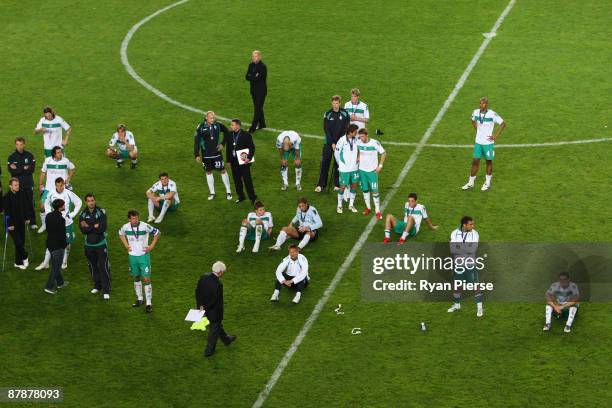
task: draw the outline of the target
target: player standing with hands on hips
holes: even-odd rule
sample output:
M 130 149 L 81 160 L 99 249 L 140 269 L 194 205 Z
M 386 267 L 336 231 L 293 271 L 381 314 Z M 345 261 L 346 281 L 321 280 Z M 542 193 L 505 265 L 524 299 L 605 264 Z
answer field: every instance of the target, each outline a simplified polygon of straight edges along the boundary
M 473 158 L 470 176 L 468 182 L 461 189 L 466 190 L 473 188 L 474 184 L 479 168 L 480 158 L 486 159 L 486 171 L 485 182 L 480 191 L 486 191 L 491 187 L 492 173 L 492 165 L 495 155 L 494 144 L 506 126 L 505 122 L 497 113 L 492 110 L 488 109 L 488 98 L 481 97 L 479 109 L 474 110 L 471 118 L 472 124 L 476 132 L 476 138 L 473 153 Z M 495 124 L 499 125 L 494 135 L 493 132 Z

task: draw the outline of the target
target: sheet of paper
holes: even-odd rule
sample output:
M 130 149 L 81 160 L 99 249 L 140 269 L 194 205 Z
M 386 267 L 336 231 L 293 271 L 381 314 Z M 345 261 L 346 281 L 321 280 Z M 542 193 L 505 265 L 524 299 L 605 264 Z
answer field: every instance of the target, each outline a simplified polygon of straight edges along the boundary
M 204 315 L 205 312 L 198 309 L 190 309 L 186 317 L 185 316 L 185 321 L 197 322 L 201 320 Z

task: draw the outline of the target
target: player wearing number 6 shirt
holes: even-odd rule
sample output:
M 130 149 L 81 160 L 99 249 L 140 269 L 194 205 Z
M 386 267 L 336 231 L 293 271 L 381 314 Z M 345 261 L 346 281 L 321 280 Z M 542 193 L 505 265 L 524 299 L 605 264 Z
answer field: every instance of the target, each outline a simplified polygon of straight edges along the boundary
M 215 112 L 208 111 L 205 116 L 205 121 L 199 124 L 196 129 L 194 135 L 194 154 L 196 162 L 202 162 L 206 175 L 206 179 L 209 190 L 208 200 L 215 199 L 215 191 L 213 169 L 220 172 L 222 181 L 226 190 L 226 199 L 231 200 L 232 198 L 229 177 L 225 169 L 222 153 L 222 144 L 221 132 L 226 137 L 229 131 L 225 125 L 215 120 Z
M 468 182 L 461 189 L 466 190 L 473 188 L 476 177 L 479 168 L 480 158 L 486 159 L 486 171 L 485 182 L 480 190 L 485 191 L 489 189 L 491 185 L 492 175 L 492 165 L 495 155 L 494 144 L 507 125 L 500 116 L 492 110 L 488 109 L 488 98 L 481 97 L 479 109 L 474 110 L 471 117 L 471 121 L 473 126 L 476 131 L 476 139 L 473 152 L 473 158 L 470 176 Z M 495 124 L 499 125 L 495 134 L 493 132 Z
M 464 266 L 466 263 L 465 259 L 472 259 L 471 265 L 474 265 L 479 242 L 479 234 L 474 228 L 474 220 L 469 216 L 464 216 L 461 220 L 461 225 L 451 233 L 450 240 L 450 251 L 453 256 L 455 264 L 455 268 L 453 274 L 453 281 L 464 281 L 470 283 L 477 283 L 479 280 L 478 273 L 478 269 L 474 267 L 469 268 Z M 475 300 L 477 307 L 477 317 L 483 317 L 483 297 L 481 291 L 476 291 L 475 296 Z M 461 291 L 459 290 L 453 294 L 454 300 L 454 304 L 447 310 L 450 314 L 460 309 Z
M 370 194 L 372 194 L 375 207 L 376 218 L 380 220 L 382 217 L 380 210 L 380 201 L 379 192 L 378 173 L 382 170 L 384 162 L 386 158 L 386 153 L 379 141 L 369 138 L 367 129 L 363 128 L 358 131 L 359 141 L 357 145 L 359 152 L 359 174 L 360 186 L 363 193 L 366 208 L 362 214 L 369 215 L 371 211 Z M 380 163 L 377 159 L 380 154 Z
M 270 299 L 273 303 L 279 300 L 281 287 L 285 286 L 289 289 L 295 291 L 296 293 L 292 301 L 294 304 L 298 304 L 301 298 L 301 294 L 305 287 L 307 287 L 309 282 L 309 267 L 307 259 L 304 255 L 300 254 L 298 246 L 291 244 L 288 249 L 289 255 L 283 259 L 276 269 L 275 291 Z
M 180 204 L 179 196 L 176 183 L 173 180 L 169 179 L 168 173 L 162 172 L 159 176 L 159 180 L 150 187 L 146 192 L 148 203 L 148 222 L 162 223 L 162 222 L 167 211 L 176 212 Z M 157 219 L 154 214 L 155 208 L 161 209 Z
M 56 146 L 64 147 L 67 143 L 72 132 L 71 126 L 61 117 L 55 114 L 54 109 L 47 105 L 43 110 L 44 115 L 38 122 L 34 131 L 34 133 L 42 133 L 44 142 L 44 153 L 45 157 L 52 157 L 52 149 Z M 65 130 L 65 136 L 63 133 Z
M 151 314 L 152 310 L 151 262 L 150 253 L 158 242 L 161 232 L 156 228 L 146 223 L 139 221 L 139 213 L 131 209 L 128 213 L 129 222 L 123 225 L 119 231 L 119 236 L 124 246 L 128 250 L 129 258 L 129 267 L 130 273 L 134 279 L 134 286 L 137 298 L 132 307 L 140 307 L 143 303 L 142 284 L 144 281 L 146 302 L 146 312 Z M 153 235 L 153 240 L 149 245 L 149 235 Z
M 281 190 L 285 191 L 288 187 L 288 162 L 289 158 L 293 158 L 295 167 L 295 180 L 296 190 L 301 191 L 302 164 L 301 162 L 302 158 L 301 139 L 298 133 L 291 130 L 281 132 L 277 137 L 276 146 L 280 154 L 280 171 L 283 184 Z
M 310 205 L 307 199 L 302 197 L 298 201 L 298 207 L 295 215 L 290 224 L 282 229 L 278 236 L 275 244 L 268 249 L 272 250 L 279 250 L 288 237 L 301 240 L 297 247 L 302 251 L 311 239 L 312 241 L 316 240 L 319 234 L 319 230 L 323 227 L 323 223 L 319 214 L 315 207 Z

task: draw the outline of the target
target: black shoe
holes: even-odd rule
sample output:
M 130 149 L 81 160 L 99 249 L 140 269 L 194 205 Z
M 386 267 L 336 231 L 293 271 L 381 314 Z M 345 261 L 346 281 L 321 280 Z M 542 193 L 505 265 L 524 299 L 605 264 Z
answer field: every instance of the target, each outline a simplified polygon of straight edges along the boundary
M 145 309 L 145 312 L 148 313 L 152 313 L 153 310 L 152 305 L 147 305 Z
M 116 167 L 119 168 L 121 168 L 123 163 L 124 162 L 117 161 L 116 163 Z
M 133 307 L 135 307 L 133 308 L 138 307 L 142 305 L 143 304 L 143 300 L 136 299 L 133 305 L 131 306 Z
M 235 200 L 235 203 L 238 204 L 246 200 L 244 199 L 246 198 L 239 198 Z
M 256 130 L 256 129 L 255 127 L 251 127 L 250 129 L 249 127 L 248 133 L 249 133 L 253 134 Z
M 385 134 L 384 133 L 380 128 L 377 128 L 375 132 L 375 133 L 377 136 L 381 136 Z
M 211 357 L 215 352 L 214 350 L 212 351 L 205 350 L 204 355 L 204 357 Z
M 224 346 L 228 346 L 237 339 L 237 336 L 235 335 L 229 335 L 223 339 L 223 343 L 226 345 Z
M 133 163 L 132 161 L 130 168 L 132 169 L 136 169 L 137 167 L 137 163 Z

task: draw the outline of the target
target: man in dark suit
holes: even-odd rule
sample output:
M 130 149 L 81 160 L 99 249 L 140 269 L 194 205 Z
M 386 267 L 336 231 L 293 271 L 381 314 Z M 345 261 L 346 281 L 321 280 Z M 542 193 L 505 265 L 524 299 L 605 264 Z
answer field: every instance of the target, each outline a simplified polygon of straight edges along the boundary
M 231 132 L 225 134 L 223 142 L 221 146 L 226 146 L 226 158 L 230 163 L 235 187 L 238 197 L 236 201 L 237 204 L 245 200 L 243 185 L 246 186 L 248 196 L 253 204 L 257 199 L 254 189 L 250 169 L 251 163 L 249 162 L 253 159 L 255 152 L 255 146 L 251 134 L 241 129 L 241 121 L 238 119 L 232 119 L 231 124 Z M 242 157 L 246 164 L 240 164 L 237 152 L 244 149 L 248 149 L 248 153 Z
M 29 222 L 31 229 L 36 229 L 35 212 L 33 191 L 34 187 L 33 174 L 35 170 L 35 159 L 31 152 L 25 150 L 26 140 L 22 137 L 16 137 L 15 142 L 16 149 L 8 158 L 8 170 L 11 176 L 19 179 L 19 190 L 26 196 L 25 207 L 25 217 Z
M 210 322 L 208 337 L 207 346 L 204 352 L 204 357 L 209 357 L 214 354 L 218 337 L 227 346 L 236 340 L 236 336 L 228 335 L 225 331 L 222 324 L 224 307 L 223 296 L 223 286 L 220 280 L 226 270 L 225 263 L 218 261 L 212 265 L 212 273 L 202 275 L 198 282 L 195 292 L 197 307 L 201 310 L 205 310 L 206 316 Z
M 28 254 L 25 249 L 25 230 L 26 226 L 30 221 L 27 216 L 27 198 L 24 193 L 20 188 L 20 183 L 18 179 L 13 177 L 9 181 L 9 190 L 4 197 L 4 209 L 8 232 L 13 239 L 15 246 L 15 260 L 14 267 L 21 269 L 25 269 L 29 266 L 28 258 Z
M 60 289 L 68 285 L 68 281 L 64 281 L 61 270 L 65 249 L 67 247 L 65 218 L 61 215 L 65 208 L 65 202 L 61 199 L 57 199 L 52 202 L 53 211 L 47 214 L 45 218 L 45 222 L 47 234 L 46 246 L 51 255 L 51 268 L 49 274 L 47 283 L 44 289 L 45 292 L 52 295 L 56 293 L 55 286 L 57 283 L 57 289 Z
M 266 127 L 263 108 L 267 92 L 267 70 L 266 66 L 261 59 L 261 52 L 256 50 L 252 52 L 252 61 L 249 65 L 245 77 L 246 80 L 250 82 L 250 92 L 252 97 L 254 108 L 254 115 L 249 132 L 254 133 L 257 129 L 261 129 Z

